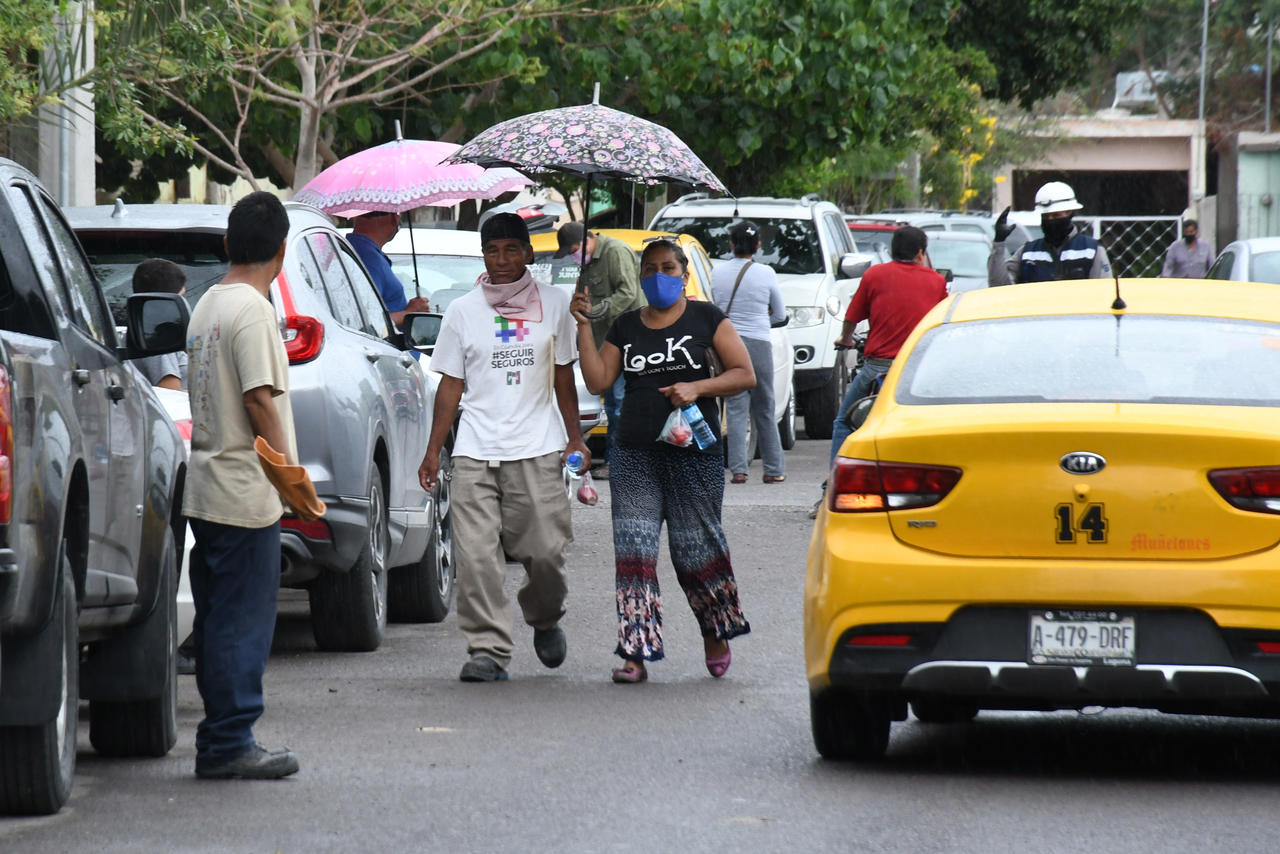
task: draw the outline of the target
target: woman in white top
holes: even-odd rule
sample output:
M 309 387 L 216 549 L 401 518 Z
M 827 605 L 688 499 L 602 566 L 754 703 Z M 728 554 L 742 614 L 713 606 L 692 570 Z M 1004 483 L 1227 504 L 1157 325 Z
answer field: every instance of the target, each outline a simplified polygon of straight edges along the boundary
M 760 249 L 759 229 L 752 221 L 741 221 L 729 229 L 734 258 L 714 268 L 711 281 L 712 299 L 724 311 L 746 345 L 757 379 L 755 387 L 727 399 L 728 463 L 733 484 L 747 483 L 748 466 L 748 416 L 754 428 L 762 458 L 764 483 L 782 483 L 785 479 L 785 460 L 774 415 L 773 358 L 770 336 L 771 325 L 786 320 L 785 307 L 774 270 L 766 264 L 754 262 L 751 257 Z

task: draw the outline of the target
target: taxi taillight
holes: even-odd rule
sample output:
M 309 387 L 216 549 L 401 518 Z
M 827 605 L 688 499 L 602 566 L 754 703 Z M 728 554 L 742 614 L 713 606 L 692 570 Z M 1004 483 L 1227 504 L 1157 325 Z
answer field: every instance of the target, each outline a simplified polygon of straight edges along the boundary
M 1211 470 L 1207 478 L 1220 495 L 1236 508 L 1256 512 L 1280 514 L 1280 466 L 1225 469 Z
M 6 524 L 10 522 L 12 511 L 13 473 L 13 410 L 11 386 L 8 371 L 4 366 L 0 366 L 0 524 Z
M 832 470 L 828 488 L 828 506 L 834 512 L 866 512 L 927 507 L 940 502 L 957 483 L 961 475 L 960 469 L 946 466 L 888 463 L 859 459 L 838 457 Z

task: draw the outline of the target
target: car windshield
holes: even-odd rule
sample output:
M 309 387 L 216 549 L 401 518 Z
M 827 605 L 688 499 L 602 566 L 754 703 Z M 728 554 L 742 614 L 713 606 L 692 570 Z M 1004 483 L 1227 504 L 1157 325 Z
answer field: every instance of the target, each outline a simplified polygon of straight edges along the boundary
M 760 229 L 761 251 L 754 256 L 756 261 L 770 265 L 779 274 L 808 274 L 824 272 L 824 265 L 814 224 L 810 219 L 763 219 L 754 217 L 750 218 Z M 713 259 L 729 259 L 733 257 L 728 232 L 729 227 L 744 218 L 720 217 L 665 217 L 653 223 L 653 230 L 690 234 L 700 242 Z
M 428 297 L 433 311 L 442 312 L 452 300 L 470 291 L 474 286 L 477 279 L 485 270 L 483 258 L 479 256 L 435 255 L 417 254 L 417 281 L 415 285 L 414 264 L 415 255 L 405 254 L 388 254 L 393 271 L 404 286 L 406 295 L 410 297 L 418 295 Z
M 910 405 L 1027 402 L 1132 402 L 1280 407 L 1280 324 L 1220 318 L 1152 315 L 1065 315 L 948 323 L 929 330 L 909 356 L 895 396 L 899 403 Z
M 102 286 L 116 323 L 122 325 L 127 321 L 124 312 L 127 299 L 132 293 L 132 277 L 137 264 L 152 258 L 162 258 L 178 264 L 186 275 L 186 300 L 193 307 L 207 290 L 222 279 L 229 265 L 221 235 L 208 233 L 154 232 L 150 233 L 78 232 L 78 236 Z
M 944 240 L 935 235 L 928 244 L 927 253 L 935 269 L 950 269 L 955 276 L 986 278 L 989 247 L 983 242 Z
M 1251 260 L 1249 281 L 1265 283 L 1280 284 L 1280 252 L 1254 254 Z

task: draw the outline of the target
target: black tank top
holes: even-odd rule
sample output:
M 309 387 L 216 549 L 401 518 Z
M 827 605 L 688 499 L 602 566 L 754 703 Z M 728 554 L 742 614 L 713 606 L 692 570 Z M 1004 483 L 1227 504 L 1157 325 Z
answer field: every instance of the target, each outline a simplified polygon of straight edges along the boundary
M 616 441 L 631 447 L 653 447 L 673 407 L 658 390 L 679 382 L 691 382 L 710 377 L 710 364 L 706 354 L 713 349 L 714 332 L 727 316 L 712 303 L 687 300 L 684 312 L 675 322 L 663 329 L 650 329 L 642 322 L 639 309 L 626 312 L 615 319 L 604 338 L 621 352 L 625 389 L 619 425 L 609 425 L 616 433 Z M 717 399 L 713 397 L 699 397 L 698 405 L 716 437 L 721 436 Z M 723 454 L 722 443 L 718 441 L 703 452 Z

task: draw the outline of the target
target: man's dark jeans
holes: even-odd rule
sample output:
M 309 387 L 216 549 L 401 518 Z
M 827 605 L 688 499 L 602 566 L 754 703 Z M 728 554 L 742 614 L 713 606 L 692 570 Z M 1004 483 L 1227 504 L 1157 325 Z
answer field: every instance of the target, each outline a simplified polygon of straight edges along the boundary
M 195 519 L 188 519 L 196 540 L 190 556 L 190 582 L 195 607 L 196 683 L 204 703 L 205 717 L 198 726 L 196 737 L 197 761 L 219 765 L 244 753 L 253 743 L 252 726 L 264 710 L 262 679 L 271 646 L 276 617 L 281 566 L 280 523 L 256 530 Z

